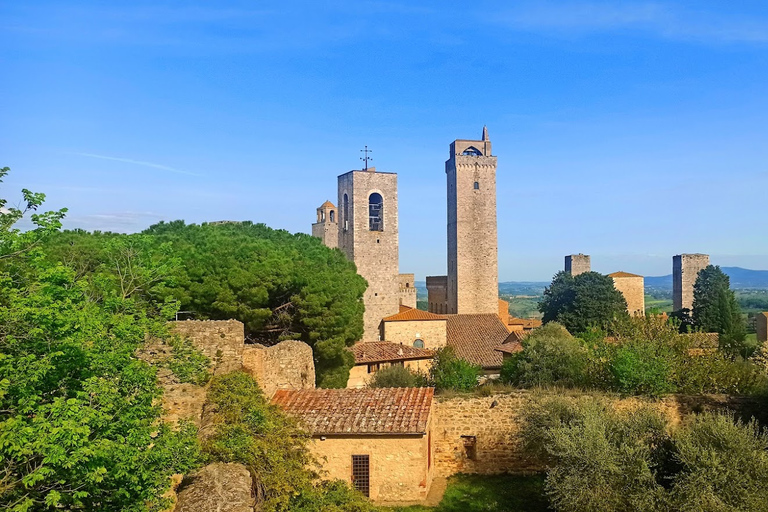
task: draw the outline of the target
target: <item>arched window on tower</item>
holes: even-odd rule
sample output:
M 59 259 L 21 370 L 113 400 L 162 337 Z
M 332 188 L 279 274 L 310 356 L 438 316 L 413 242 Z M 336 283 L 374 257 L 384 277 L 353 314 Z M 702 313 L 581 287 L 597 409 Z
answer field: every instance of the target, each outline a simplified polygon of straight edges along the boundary
M 369 231 L 383 231 L 384 227 L 383 222 L 383 197 L 378 193 L 372 193 L 369 197 Z
M 473 146 L 470 146 L 462 152 L 463 157 L 464 156 L 482 156 L 482 152 Z
M 330 210 L 329 214 L 330 220 L 331 223 L 335 222 L 335 212 L 334 210 Z
M 345 193 L 343 196 L 343 206 L 342 204 L 343 212 L 343 228 L 345 231 L 349 229 L 349 204 L 348 195 Z
M 476 181 L 474 183 L 474 188 L 475 190 L 479 190 L 480 186 L 479 187 L 479 183 L 480 182 Z

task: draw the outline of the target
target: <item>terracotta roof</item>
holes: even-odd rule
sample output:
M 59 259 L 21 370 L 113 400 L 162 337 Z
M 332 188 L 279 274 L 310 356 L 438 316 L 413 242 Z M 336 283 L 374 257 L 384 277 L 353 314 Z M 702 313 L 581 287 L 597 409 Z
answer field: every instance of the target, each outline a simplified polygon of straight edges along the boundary
M 400 313 L 383 318 L 383 322 L 394 321 L 403 321 L 426 320 L 446 320 L 446 315 L 440 315 L 417 309 L 411 308 L 403 310 L 401 306 Z
M 507 343 L 500 345 L 494 349 L 496 351 L 509 354 L 514 354 L 522 351 L 523 349 L 522 345 L 517 342 L 513 343 Z
M 335 208 L 335 205 L 328 200 L 327 200 L 319 207 L 322 208 L 326 207 Z
M 510 317 L 508 321 L 508 325 L 522 325 L 526 329 L 531 329 L 542 326 L 542 321 L 538 319 L 523 319 L 515 317 Z
M 522 341 L 524 339 L 530 334 L 530 331 L 512 331 L 501 345 L 497 346 L 494 350 L 503 353 L 514 354 L 523 350 Z
M 357 343 L 349 349 L 354 353 L 355 360 L 355 364 L 361 364 L 390 361 L 397 361 L 432 358 L 435 354 L 435 350 L 426 349 L 422 349 L 402 344 L 384 341 L 386 342 L 369 342 Z
M 493 369 L 501 367 L 502 361 L 502 355 L 494 350 L 511 334 L 496 314 L 461 314 L 459 315 L 447 315 L 447 345 L 453 348 L 457 356 L 475 364 L 479 364 L 484 368 Z
M 643 277 L 643 276 L 626 272 L 620 271 L 616 272 L 609 274 L 608 273 L 608 277 L 616 278 L 617 277 Z
M 334 434 L 422 434 L 426 432 L 434 392 L 434 388 L 365 388 L 361 389 L 327 389 L 277 390 L 271 401 L 282 408 L 286 413 L 303 421 L 313 435 Z

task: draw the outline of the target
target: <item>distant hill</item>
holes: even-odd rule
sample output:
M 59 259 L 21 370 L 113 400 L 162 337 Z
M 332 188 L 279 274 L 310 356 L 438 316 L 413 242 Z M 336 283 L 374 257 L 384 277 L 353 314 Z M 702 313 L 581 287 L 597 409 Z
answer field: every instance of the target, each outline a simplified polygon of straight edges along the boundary
M 721 267 L 724 273 L 729 276 L 732 289 L 768 289 L 768 270 L 754 270 L 737 267 Z M 645 277 L 645 288 L 672 289 L 672 275 L 652 277 Z

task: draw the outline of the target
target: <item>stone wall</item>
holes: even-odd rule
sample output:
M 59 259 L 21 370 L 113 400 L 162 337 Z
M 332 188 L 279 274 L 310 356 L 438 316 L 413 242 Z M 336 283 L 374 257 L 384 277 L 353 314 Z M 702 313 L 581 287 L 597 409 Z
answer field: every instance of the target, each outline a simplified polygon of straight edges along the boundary
M 311 389 L 315 387 L 315 374 L 312 347 L 300 341 L 287 340 L 270 347 L 266 347 L 262 345 L 248 345 L 243 349 L 242 363 L 243 369 L 254 377 L 267 397 L 271 397 L 277 389 Z
M 241 369 L 242 363 L 242 358 L 244 343 L 244 324 L 236 320 L 188 320 L 184 321 L 171 322 L 172 331 L 191 340 L 193 344 L 211 360 L 214 366 L 213 371 L 215 375 L 224 374 Z
M 315 436 L 310 446 L 312 453 L 321 461 L 324 473 L 322 478 L 343 480 L 351 484 L 352 469 L 351 465 L 352 455 L 368 455 L 370 463 L 370 498 L 379 503 L 416 502 L 426 498 L 432 479 L 432 470 L 428 453 L 430 446 L 429 435 L 417 436 L 326 436 L 324 440 Z
M 426 276 L 426 284 L 428 292 L 428 311 L 437 314 L 446 314 L 448 310 L 447 285 L 448 276 Z
M 447 344 L 446 320 L 415 320 L 413 321 L 390 321 L 384 322 L 384 340 L 388 342 L 401 343 L 405 345 L 412 346 L 416 339 L 422 339 L 424 342 L 424 348 L 431 349 L 443 348 Z
M 564 268 L 565 272 L 569 273 L 574 277 L 580 274 L 591 271 L 591 263 L 589 255 L 585 255 L 580 253 L 580 254 L 569 255 L 565 256 L 565 261 Z
M 491 141 L 485 137 L 482 141 L 458 140 L 451 143 L 449 158 L 446 162 L 448 226 L 447 234 L 448 276 L 447 282 L 448 314 L 485 314 L 498 312 L 498 263 L 496 178 L 497 158 L 491 154 Z
M 762 313 L 758 313 L 756 317 L 756 322 L 757 342 L 768 342 L 768 312 L 764 312 Z
M 677 311 L 681 309 L 692 309 L 693 305 L 693 289 L 699 272 L 709 265 L 709 256 L 705 254 L 682 254 L 673 256 L 673 311 Z
M 404 306 L 410 307 L 415 309 L 417 305 L 417 290 L 415 284 L 415 275 L 411 273 L 398 275 L 399 284 L 400 304 Z
M 399 280 L 398 206 L 397 185 L 397 174 L 377 172 L 372 166 L 368 171 L 351 171 L 338 177 L 339 213 L 339 247 L 356 266 L 359 275 L 365 278 L 368 283 L 363 299 L 365 305 L 364 320 L 364 334 L 361 341 L 379 341 L 381 318 L 399 313 L 400 297 Z M 369 197 L 375 193 L 381 194 L 383 201 L 382 215 L 383 223 L 381 230 L 371 230 L 369 223 Z
M 643 316 L 645 312 L 644 276 L 612 276 L 615 288 L 622 293 L 627 303 L 627 312 L 633 316 Z

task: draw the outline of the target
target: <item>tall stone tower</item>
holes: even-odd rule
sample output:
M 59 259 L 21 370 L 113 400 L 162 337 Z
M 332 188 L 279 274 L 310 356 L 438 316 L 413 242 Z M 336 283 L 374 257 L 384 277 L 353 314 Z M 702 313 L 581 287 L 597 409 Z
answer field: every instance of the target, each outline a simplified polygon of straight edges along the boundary
M 312 236 L 320 238 L 325 245 L 331 248 L 338 248 L 338 232 L 337 209 L 330 201 L 325 201 L 317 210 L 317 222 L 312 225 Z
M 673 311 L 677 311 L 684 308 L 692 309 L 693 305 L 694 293 L 693 289 L 699 272 L 709 265 L 709 255 L 703 254 L 683 254 L 673 256 Z
M 365 331 L 363 341 L 376 341 L 380 339 L 380 325 L 382 318 L 398 313 L 400 303 L 397 174 L 377 172 L 374 166 L 367 169 L 351 171 L 338 177 L 339 216 L 338 246 L 357 267 L 358 274 L 367 279 L 368 287 L 364 294 L 365 311 L 364 316 Z
M 565 256 L 565 264 L 564 271 L 574 276 L 591 271 L 591 267 L 590 256 L 579 253 L 576 255 L 569 255 Z
M 491 155 L 491 142 L 484 126 L 481 140 L 456 140 L 450 144 L 450 155 L 445 165 L 447 177 L 448 234 L 448 268 L 447 293 L 448 313 L 459 314 L 498 313 L 498 256 L 496 202 L 496 180 L 497 158 Z

